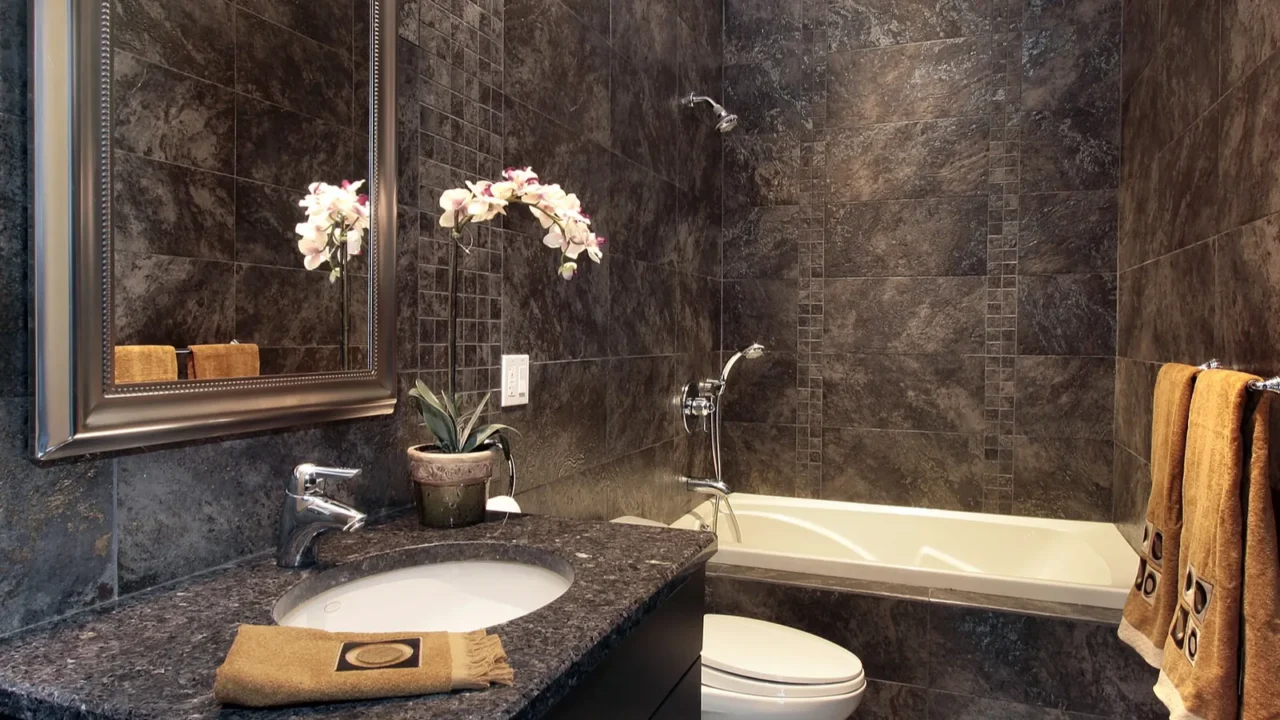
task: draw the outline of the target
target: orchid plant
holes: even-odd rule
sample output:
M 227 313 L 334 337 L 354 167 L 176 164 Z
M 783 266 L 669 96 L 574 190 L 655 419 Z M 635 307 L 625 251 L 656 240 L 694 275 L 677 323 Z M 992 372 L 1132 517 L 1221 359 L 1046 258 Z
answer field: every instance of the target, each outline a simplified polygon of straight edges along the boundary
M 306 270 L 315 270 L 327 262 L 329 266 L 329 279 L 331 283 L 342 277 L 350 257 L 361 255 L 365 234 L 369 227 L 369 204 L 367 196 L 359 192 L 365 181 L 352 182 L 345 180 L 337 186 L 317 181 L 309 186 L 309 193 L 298 205 L 306 210 L 307 219 L 295 227 L 299 237 L 298 248 L 304 257 L 303 263 Z
M 578 271 L 578 259 L 584 251 L 588 258 L 597 263 L 601 261 L 606 240 L 592 231 L 590 217 L 582 211 L 581 203 L 575 194 L 566 192 L 558 184 L 543 185 L 531 167 L 505 169 L 501 182 L 467 182 L 466 187 L 447 190 L 441 195 L 440 206 L 443 212 L 439 222 L 442 227 L 450 228 L 455 242 L 461 238 L 463 229 L 471 224 L 491 221 L 499 215 L 505 215 L 507 206 L 520 205 L 528 207 L 546 233 L 543 244 L 560 251 L 559 275 L 566 280 L 572 279 Z
M 415 387 L 408 392 L 417 402 L 424 424 L 436 439 L 436 449 L 443 454 L 458 454 L 476 452 L 491 438 L 496 436 L 500 444 L 507 441 L 500 436 L 503 430 L 515 432 L 514 428 L 495 423 L 482 425 L 478 423 L 491 394 L 486 394 L 469 416 L 459 410 L 462 404 L 459 397 L 444 393 L 437 397 L 421 379 L 415 381 Z

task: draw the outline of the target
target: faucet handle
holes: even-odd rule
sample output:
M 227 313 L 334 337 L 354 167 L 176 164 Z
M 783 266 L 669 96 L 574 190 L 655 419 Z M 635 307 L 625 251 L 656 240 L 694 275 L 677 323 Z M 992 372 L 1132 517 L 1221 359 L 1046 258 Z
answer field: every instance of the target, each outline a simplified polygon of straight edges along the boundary
M 351 480 L 361 475 L 362 470 L 354 468 L 341 468 L 323 467 L 310 463 L 305 463 L 295 467 L 286 489 L 291 494 L 301 496 L 318 494 L 323 491 L 325 481 L 334 481 Z

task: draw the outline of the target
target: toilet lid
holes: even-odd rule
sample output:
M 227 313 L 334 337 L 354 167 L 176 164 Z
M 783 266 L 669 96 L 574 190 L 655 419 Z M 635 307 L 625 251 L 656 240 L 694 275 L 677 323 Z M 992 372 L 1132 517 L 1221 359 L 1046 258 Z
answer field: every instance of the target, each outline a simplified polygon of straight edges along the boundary
M 862 663 L 854 654 L 832 642 L 790 627 L 742 617 L 709 614 L 704 617 L 702 665 L 730 674 L 760 681 L 804 685 L 834 685 L 859 680 L 863 675 Z
M 865 690 L 866 678 L 861 676 L 846 682 L 830 684 L 795 684 L 758 680 L 722 671 L 703 664 L 701 671 L 701 685 L 741 695 L 779 699 L 813 699 L 838 697 Z

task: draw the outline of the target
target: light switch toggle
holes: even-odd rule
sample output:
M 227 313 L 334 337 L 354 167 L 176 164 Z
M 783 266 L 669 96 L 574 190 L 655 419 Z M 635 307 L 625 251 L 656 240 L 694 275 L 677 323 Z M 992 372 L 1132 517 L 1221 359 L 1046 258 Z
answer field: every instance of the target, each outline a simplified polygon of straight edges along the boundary
M 525 405 L 529 403 L 529 372 L 530 364 L 528 355 L 503 355 L 502 360 L 502 373 L 501 406 L 506 407 Z

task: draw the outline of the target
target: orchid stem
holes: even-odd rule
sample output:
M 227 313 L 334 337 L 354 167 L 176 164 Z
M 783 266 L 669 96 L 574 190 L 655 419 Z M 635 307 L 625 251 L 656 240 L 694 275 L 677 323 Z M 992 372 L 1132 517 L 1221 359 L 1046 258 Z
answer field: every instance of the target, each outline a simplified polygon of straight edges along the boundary
M 448 267 L 448 305 L 447 309 L 448 325 L 447 340 L 448 344 L 447 371 L 447 391 L 451 397 L 456 395 L 457 350 L 456 327 L 456 286 L 457 252 L 460 246 L 457 241 L 461 236 L 461 227 L 453 232 L 455 241 L 450 244 Z

